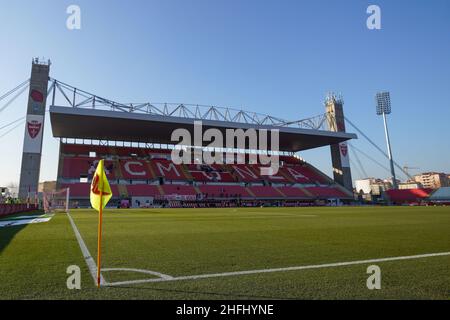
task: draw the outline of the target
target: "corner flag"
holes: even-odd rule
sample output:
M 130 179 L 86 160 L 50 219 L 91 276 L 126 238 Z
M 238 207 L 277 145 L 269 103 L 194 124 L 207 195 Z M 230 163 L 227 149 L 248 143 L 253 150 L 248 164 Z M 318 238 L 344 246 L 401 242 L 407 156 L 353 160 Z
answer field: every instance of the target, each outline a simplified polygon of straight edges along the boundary
M 111 189 L 104 170 L 104 161 L 105 160 L 101 159 L 98 164 L 94 176 L 92 180 L 90 194 L 90 201 L 93 208 L 99 212 L 98 237 L 97 265 L 97 287 L 100 287 L 101 271 L 101 250 L 102 228 L 102 216 L 103 210 L 107 203 L 111 199 L 112 195 Z
M 90 199 L 91 205 L 95 210 L 100 211 L 100 206 L 102 210 L 103 209 L 112 196 L 111 189 L 104 170 L 104 161 L 105 160 L 101 159 L 98 164 L 92 181 L 90 195 Z

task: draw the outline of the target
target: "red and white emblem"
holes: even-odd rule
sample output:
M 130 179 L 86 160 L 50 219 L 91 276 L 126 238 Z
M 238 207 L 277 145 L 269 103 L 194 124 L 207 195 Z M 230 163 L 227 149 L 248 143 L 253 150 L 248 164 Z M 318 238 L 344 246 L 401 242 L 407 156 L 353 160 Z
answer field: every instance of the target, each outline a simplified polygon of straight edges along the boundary
M 346 157 L 348 152 L 348 148 L 346 144 L 340 144 L 340 148 L 341 154 L 345 157 Z
M 27 122 L 27 126 L 28 132 L 31 138 L 34 139 L 39 133 L 41 129 L 42 125 L 42 123 L 38 121 L 34 120 Z
M 98 174 L 94 174 L 96 175 L 94 176 L 91 184 L 91 192 L 97 195 L 100 195 L 100 190 L 98 189 L 99 185 L 99 182 L 100 178 Z M 102 190 L 102 195 L 105 196 L 109 195 L 110 193 L 103 191 Z
M 42 103 L 44 99 L 44 98 L 43 94 L 39 91 L 35 89 L 34 89 L 32 90 L 31 91 L 30 95 L 32 99 L 32 100 L 36 102 L 40 102 Z

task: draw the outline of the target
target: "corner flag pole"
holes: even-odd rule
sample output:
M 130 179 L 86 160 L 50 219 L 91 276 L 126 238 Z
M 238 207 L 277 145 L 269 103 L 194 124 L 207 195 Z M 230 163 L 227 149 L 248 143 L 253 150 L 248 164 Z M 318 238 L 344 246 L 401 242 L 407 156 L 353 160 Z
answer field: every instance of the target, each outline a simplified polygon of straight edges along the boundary
M 91 187 L 90 198 L 91 206 L 97 211 L 99 215 L 98 220 L 98 237 L 97 260 L 97 287 L 100 288 L 101 282 L 101 252 L 102 230 L 102 226 L 103 208 L 108 202 L 112 196 L 112 192 L 104 170 L 104 163 L 102 158 L 98 163 L 95 174 L 92 180 Z
M 100 201 L 99 214 L 98 233 L 98 241 L 97 260 L 97 287 L 100 288 L 101 268 L 101 249 L 102 229 L 102 215 L 103 207 L 102 203 L 103 197 L 103 193 L 100 189 Z

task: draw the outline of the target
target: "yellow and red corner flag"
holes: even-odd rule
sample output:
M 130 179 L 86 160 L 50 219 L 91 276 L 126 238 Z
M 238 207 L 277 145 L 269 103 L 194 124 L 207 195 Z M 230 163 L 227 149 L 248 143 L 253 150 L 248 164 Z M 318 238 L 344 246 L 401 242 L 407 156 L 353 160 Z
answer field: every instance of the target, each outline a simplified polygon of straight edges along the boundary
M 105 160 L 101 159 L 98 164 L 94 176 L 92 180 L 90 192 L 90 201 L 93 208 L 99 212 L 98 235 L 97 267 L 97 287 L 100 287 L 101 271 L 101 250 L 102 228 L 102 216 L 103 210 L 107 203 L 111 199 L 112 195 L 111 189 L 108 181 L 106 175 L 104 168 L 104 161 Z
M 90 197 L 91 206 L 96 210 L 100 212 L 106 205 L 112 196 L 111 189 L 104 170 L 104 161 L 103 159 L 98 162 L 98 164 L 91 184 Z

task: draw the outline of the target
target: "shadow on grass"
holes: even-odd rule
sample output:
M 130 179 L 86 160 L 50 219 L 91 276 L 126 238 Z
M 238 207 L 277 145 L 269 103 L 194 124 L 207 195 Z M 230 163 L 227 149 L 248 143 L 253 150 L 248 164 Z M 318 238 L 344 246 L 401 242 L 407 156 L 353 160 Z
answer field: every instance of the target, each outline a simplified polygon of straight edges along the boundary
M 1 227 L 0 228 L 0 255 L 3 251 L 9 244 L 12 240 L 20 231 L 26 227 L 26 225 L 17 225 L 19 226 Z
M 248 294 L 248 295 L 236 293 L 228 292 L 218 292 L 202 291 L 186 290 L 176 289 L 172 289 L 153 287 L 147 287 L 135 286 L 131 287 L 123 286 L 112 286 L 107 289 L 115 289 L 142 290 L 155 291 L 171 293 L 195 294 L 208 295 L 220 297 L 226 297 L 236 299 L 257 299 L 280 300 L 291 300 L 296 298 L 290 298 L 275 296 L 269 296 Z
M 0 227 L 0 255 L 3 251 L 9 244 L 17 234 L 25 228 L 26 228 L 28 224 L 23 224 L 21 225 Z M 40 211 L 32 211 L 34 212 L 19 213 L 8 216 L 4 216 L 0 217 L 0 221 L 6 221 L 4 220 L 14 219 L 15 217 L 22 216 L 42 214 L 44 213 Z

